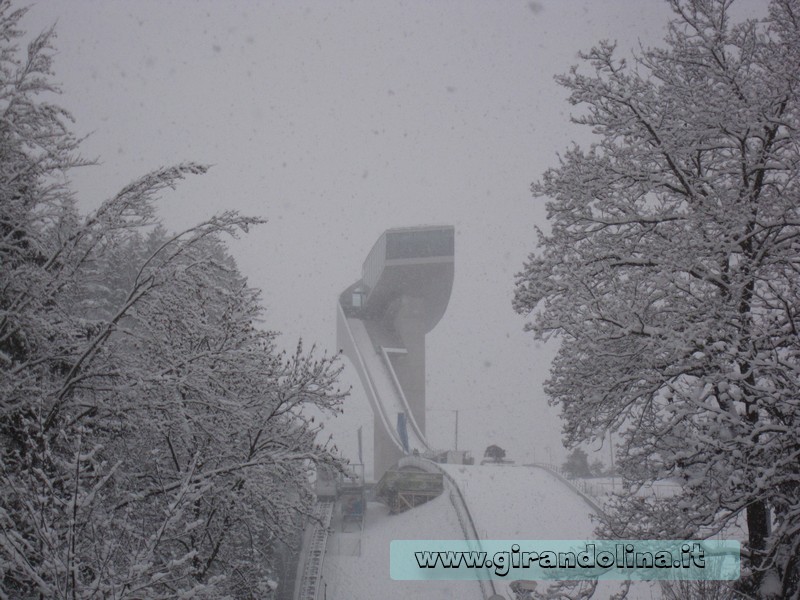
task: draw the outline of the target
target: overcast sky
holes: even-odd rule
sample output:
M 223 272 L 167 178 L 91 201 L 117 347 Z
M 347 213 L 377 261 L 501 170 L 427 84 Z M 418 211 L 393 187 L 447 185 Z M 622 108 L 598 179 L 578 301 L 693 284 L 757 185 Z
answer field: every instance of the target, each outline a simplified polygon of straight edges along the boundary
M 428 438 L 435 447 L 453 447 L 455 409 L 459 410 L 459 446 L 480 456 L 487 444 L 498 443 L 518 462 L 563 457 L 557 411 L 548 407 L 541 387 L 555 347 L 541 347 L 522 331 L 525 319 L 511 311 L 514 276 L 535 244 L 534 225 L 544 226 L 544 200 L 531 198 L 529 187 L 572 141 L 587 145 L 590 134 L 569 124 L 572 108 L 552 78 L 578 62 L 577 52 L 604 38 L 617 40 L 621 50 L 661 43 L 669 13 L 668 4 L 655 0 L 308 1 L 128 1 L 48 0 L 35 3 L 23 23 L 33 33 L 57 22 L 56 76 L 64 91 L 60 103 L 74 114 L 78 134 L 91 134 L 82 146 L 85 156 L 100 158 L 101 164 L 73 174 L 80 207 L 87 211 L 137 177 L 157 167 L 190 160 L 214 165 L 211 171 L 164 196 L 162 214 L 170 229 L 184 228 L 225 208 L 270 219 L 231 247 L 242 271 L 263 293 L 269 328 L 282 331 L 285 345 L 292 346 L 298 337 L 335 353 L 335 303 L 339 292 L 359 278 L 362 261 L 376 239 L 387 228 L 425 224 L 453 224 L 456 230 L 455 281 L 448 312 L 428 338 Z M 371 431 L 371 412 L 350 365 L 343 380 L 355 387 L 342 418 L 330 426 L 344 451 L 352 456 L 357 425 Z M 766 0 L 739 0 L 739 13 L 764 15 Z

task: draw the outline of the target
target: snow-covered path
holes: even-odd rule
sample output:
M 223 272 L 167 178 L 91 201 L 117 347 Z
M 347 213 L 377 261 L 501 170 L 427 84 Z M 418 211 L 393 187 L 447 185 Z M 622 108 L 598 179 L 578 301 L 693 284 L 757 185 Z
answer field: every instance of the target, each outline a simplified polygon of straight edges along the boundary
M 435 600 L 457 598 L 467 600 L 482 598 L 478 584 L 474 582 L 439 582 L 391 581 L 389 574 L 389 543 L 395 539 L 464 539 L 455 511 L 446 493 L 434 500 L 413 510 L 397 515 L 389 515 L 383 504 L 369 503 L 364 532 L 354 531 L 355 526 L 348 526 L 349 533 L 342 533 L 338 518 L 334 518 L 334 530 L 329 539 L 324 568 L 324 577 L 328 600 L 396 600 L 414 598 Z M 479 466 L 441 465 L 457 483 L 462 491 L 481 537 L 485 539 L 572 539 L 590 538 L 593 527 L 586 503 L 554 477 L 542 469 L 508 466 Z M 503 582 L 495 582 L 499 593 L 505 593 L 507 584 Z
M 383 504 L 369 503 L 363 532 L 350 523 L 347 532 L 342 532 L 339 517 L 335 514 L 324 565 L 324 585 L 327 600 L 462 600 L 482 600 L 478 582 L 436 581 L 392 581 L 389 575 L 389 549 L 391 541 L 397 539 L 463 539 L 463 534 L 449 497 L 446 493 L 428 503 L 404 513 L 391 516 Z M 594 526 L 589 505 L 556 477 L 541 468 L 516 466 L 479 466 L 441 465 L 460 487 L 481 538 L 515 540 L 592 539 Z M 658 591 L 645 581 L 636 584 L 629 597 L 633 600 L 659 598 Z M 608 598 L 616 586 L 615 582 L 602 582 L 596 598 Z M 494 581 L 497 592 L 507 598 L 512 598 L 506 581 Z
M 324 564 L 324 586 L 328 600 L 449 600 L 453 599 L 482 600 L 482 596 L 477 582 L 425 581 L 392 581 L 389 574 L 389 554 L 390 542 L 395 539 L 462 539 L 462 533 L 458 520 L 448 497 L 443 495 L 413 510 L 396 515 L 389 515 L 387 507 L 378 503 L 368 503 L 364 531 L 360 532 L 352 525 L 348 524 L 348 532 L 342 533 L 338 517 L 334 521 L 334 530 L 328 539 L 328 549 Z

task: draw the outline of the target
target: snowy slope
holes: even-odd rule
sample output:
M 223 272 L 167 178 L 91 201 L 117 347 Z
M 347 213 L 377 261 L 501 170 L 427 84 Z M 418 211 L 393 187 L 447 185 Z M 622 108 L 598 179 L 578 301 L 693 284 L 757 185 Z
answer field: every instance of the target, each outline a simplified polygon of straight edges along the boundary
M 591 509 L 584 501 L 556 478 L 543 469 L 517 466 L 477 466 L 441 465 L 454 479 L 464 495 L 482 539 L 518 539 L 523 540 L 552 539 L 583 539 L 592 537 Z
M 440 600 L 449 599 L 478 600 L 482 597 L 477 582 L 447 582 L 391 581 L 389 574 L 389 544 L 394 539 L 464 539 L 452 505 L 446 494 L 413 510 L 397 515 L 389 515 L 385 506 L 375 503 L 369 503 L 364 531 L 360 533 L 355 525 L 348 525 L 347 532 L 342 533 L 340 520 L 335 516 L 324 564 L 324 576 L 328 600 Z M 542 469 L 513 466 L 476 466 L 442 465 L 461 488 L 479 532 L 484 539 L 536 540 L 541 539 L 590 539 L 594 537 L 589 505 L 555 477 Z M 645 583 L 639 583 L 630 599 L 652 599 L 660 596 Z M 603 581 L 596 597 L 601 600 L 610 596 L 617 584 Z M 508 582 L 496 581 L 497 591 L 508 598 L 513 598 L 508 589 Z
M 348 524 L 346 533 L 342 533 L 339 519 L 334 521 L 334 530 L 329 538 L 324 565 L 324 582 L 328 600 L 406 600 L 413 598 L 420 600 L 448 600 L 455 598 L 466 600 L 481 600 L 480 588 L 477 582 L 454 582 L 392 581 L 389 575 L 389 546 L 392 539 L 461 539 L 463 534 L 448 496 L 445 494 L 411 511 L 395 515 L 389 515 L 386 506 L 376 503 L 369 503 L 365 523 L 365 531 L 361 534 L 354 525 Z
M 568 539 L 593 539 L 595 525 L 592 520 L 593 509 L 558 478 L 541 468 L 509 465 L 499 466 L 492 465 L 478 466 L 441 465 L 459 485 L 480 535 L 484 539 L 529 540 Z M 636 582 L 628 597 L 632 600 L 649 600 L 660 597 L 655 583 Z M 611 596 L 617 588 L 617 582 L 600 582 L 595 598 L 602 600 Z M 513 598 L 506 581 L 495 581 L 497 592 L 509 598 Z M 546 583 L 540 583 L 540 588 L 546 587 Z

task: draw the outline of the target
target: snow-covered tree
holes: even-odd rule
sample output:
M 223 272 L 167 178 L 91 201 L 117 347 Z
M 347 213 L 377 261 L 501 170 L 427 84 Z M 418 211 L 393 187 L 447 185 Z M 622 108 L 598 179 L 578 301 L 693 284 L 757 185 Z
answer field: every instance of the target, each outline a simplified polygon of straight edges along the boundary
M 592 474 L 588 460 L 588 454 L 580 448 L 574 448 L 567 457 L 567 460 L 563 463 L 562 468 L 564 473 L 571 477 L 587 477 Z
M 34 39 L 21 59 L 15 46 L 24 10 L 13 11 L 8 2 L 0 2 L 0 417 L 0 598 L 270 598 L 275 590 L 272 549 L 290 539 L 311 502 L 307 471 L 316 463 L 337 467 L 331 444 L 318 442 L 319 429 L 303 408 L 335 412 L 344 394 L 335 387 L 340 367 L 337 358 L 304 351 L 300 344 L 292 354 L 278 351 L 275 333 L 262 329 L 259 292 L 247 286 L 221 240 L 262 221 L 228 211 L 175 235 L 159 226 L 154 204 L 160 194 L 186 176 L 205 173 L 205 167 L 189 163 L 158 170 L 137 180 L 84 218 L 77 211 L 66 179 L 70 169 L 83 164 L 67 113 L 42 99 L 51 94 L 51 30 Z
M 506 451 L 497 445 L 492 444 L 486 448 L 484 453 L 484 457 L 490 459 L 495 462 L 503 462 L 506 456 Z
M 715 535 L 744 536 L 742 593 L 759 598 L 800 598 L 800 160 L 800 3 L 796 0 L 772 0 L 765 21 L 730 22 L 731 0 L 670 0 L 674 14 L 664 48 L 642 49 L 631 64 L 615 56 L 614 46 L 604 41 L 583 56 L 590 69 L 588 73 L 577 67 L 560 79 L 580 111 L 573 121 L 591 128 L 598 140 L 587 149 L 573 147 L 532 188 L 536 196 L 548 197 L 549 232 L 538 231 L 538 250 L 531 255 L 517 281 L 515 309 L 532 317 L 527 327 L 541 338 L 556 336 L 562 341 L 546 388 L 551 401 L 561 406 L 567 443 L 572 446 L 617 431 L 621 442 L 617 462 L 631 493 L 615 504 L 600 533 L 619 538 L 690 538 Z M 683 483 L 680 496 L 663 500 L 633 496 L 639 486 L 668 477 Z

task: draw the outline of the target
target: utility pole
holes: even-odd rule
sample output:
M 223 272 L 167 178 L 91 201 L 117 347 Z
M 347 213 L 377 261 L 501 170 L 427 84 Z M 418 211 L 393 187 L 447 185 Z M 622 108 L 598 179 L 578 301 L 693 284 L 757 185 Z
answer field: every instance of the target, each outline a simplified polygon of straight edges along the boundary
M 455 415 L 455 450 L 458 450 L 458 417 L 459 411 L 454 409 Z

